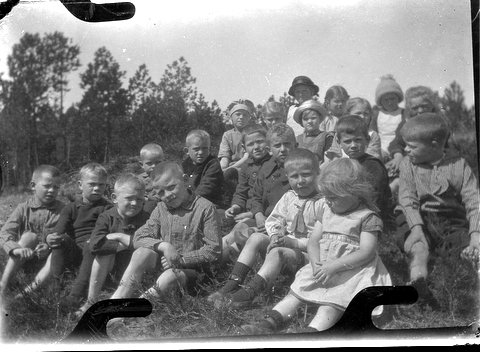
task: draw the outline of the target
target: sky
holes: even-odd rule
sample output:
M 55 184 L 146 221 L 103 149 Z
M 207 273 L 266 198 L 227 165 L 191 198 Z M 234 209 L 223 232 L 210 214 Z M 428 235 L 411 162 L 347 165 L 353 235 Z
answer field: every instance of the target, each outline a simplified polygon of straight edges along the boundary
M 460 0 L 244 0 L 240 1 L 218 0 L 131 0 L 137 10 L 131 20 L 99 23 L 87 23 L 74 18 L 59 1 L 52 0 L 21 1 L 0 23 L 0 71 L 8 78 L 7 58 L 13 46 L 25 32 L 43 34 L 59 30 L 81 47 L 81 68 L 69 76 L 71 90 L 66 97 L 66 106 L 81 99 L 78 76 L 93 59 L 94 52 L 103 45 L 110 50 L 129 79 L 141 64 L 145 63 L 154 81 L 159 81 L 167 65 L 183 55 L 197 80 L 196 86 L 209 102 L 216 100 L 223 110 L 231 101 L 241 98 L 250 99 L 256 104 L 262 104 L 273 94 L 277 98 L 287 91 L 295 76 L 308 75 L 320 88 L 319 96 L 322 101 L 328 87 L 339 84 L 346 88 L 351 97 L 360 96 L 374 103 L 375 89 L 382 75 L 392 74 L 403 89 L 417 85 L 426 85 L 441 93 L 455 80 L 464 89 L 467 107 L 474 103 L 472 52 L 470 16 L 470 1 Z

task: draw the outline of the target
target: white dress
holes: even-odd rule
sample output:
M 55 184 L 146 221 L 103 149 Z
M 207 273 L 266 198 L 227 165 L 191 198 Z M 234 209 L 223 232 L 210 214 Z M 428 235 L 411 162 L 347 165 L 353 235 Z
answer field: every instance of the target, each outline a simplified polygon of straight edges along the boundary
M 351 300 L 358 292 L 367 287 L 374 286 L 391 286 L 392 282 L 389 274 L 377 253 L 374 258 L 368 263 L 353 269 L 341 271 L 332 276 L 326 285 L 314 281 L 311 264 L 307 264 L 297 272 L 295 280 L 291 286 L 291 292 L 297 297 L 302 300 L 318 304 L 331 305 L 338 309 L 345 310 Z M 322 220 L 323 233 L 319 243 L 321 261 L 331 261 L 359 250 L 360 233 L 363 231 L 372 232 L 382 231 L 382 220 L 372 211 L 365 208 L 357 210 L 347 214 L 338 215 L 332 212 L 329 207 L 325 205 Z M 382 307 L 377 307 L 373 314 L 379 314 Z

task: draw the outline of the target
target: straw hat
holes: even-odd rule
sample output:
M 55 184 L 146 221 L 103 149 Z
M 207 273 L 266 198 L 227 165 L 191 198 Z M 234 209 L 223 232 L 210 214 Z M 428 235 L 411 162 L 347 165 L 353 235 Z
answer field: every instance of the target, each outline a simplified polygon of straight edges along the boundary
M 297 123 L 303 126 L 302 120 L 301 118 L 304 111 L 309 110 L 313 110 L 315 111 L 321 115 L 322 119 L 326 118 L 328 116 L 328 112 L 327 111 L 321 103 L 316 100 L 311 99 L 304 102 L 295 110 L 293 118 Z

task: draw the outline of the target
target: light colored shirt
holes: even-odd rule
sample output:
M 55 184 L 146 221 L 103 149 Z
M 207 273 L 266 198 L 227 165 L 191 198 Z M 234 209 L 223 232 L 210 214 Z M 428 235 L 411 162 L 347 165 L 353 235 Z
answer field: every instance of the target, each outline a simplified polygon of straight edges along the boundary
M 402 110 L 398 108 L 395 112 L 387 113 L 381 110 L 379 111 L 377 120 L 378 134 L 380 138 L 381 148 L 388 154 L 388 147 L 395 138 L 396 134 L 395 133 L 398 126 L 402 120 Z

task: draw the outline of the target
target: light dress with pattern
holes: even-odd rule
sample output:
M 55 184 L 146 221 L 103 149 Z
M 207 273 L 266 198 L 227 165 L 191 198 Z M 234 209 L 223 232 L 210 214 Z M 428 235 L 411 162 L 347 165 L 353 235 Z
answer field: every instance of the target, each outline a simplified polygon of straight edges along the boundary
M 367 287 L 374 286 L 392 286 L 391 277 L 377 253 L 370 262 L 358 267 L 338 272 L 332 276 L 326 284 L 314 281 L 312 268 L 311 264 L 307 264 L 298 271 L 294 281 L 291 286 L 291 292 L 299 299 L 317 304 L 329 305 L 341 310 L 345 310 L 351 300 L 358 292 Z M 328 262 L 360 250 L 360 233 L 364 231 L 375 233 L 381 233 L 383 227 L 381 219 L 375 212 L 366 208 L 358 209 L 346 214 L 335 214 L 324 202 L 323 215 L 321 219 L 323 232 L 319 242 L 320 250 L 320 260 Z M 377 307 L 372 313 L 376 315 L 382 313 L 382 307 Z

